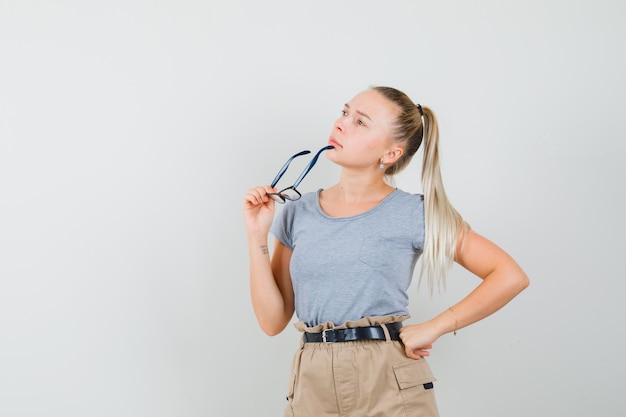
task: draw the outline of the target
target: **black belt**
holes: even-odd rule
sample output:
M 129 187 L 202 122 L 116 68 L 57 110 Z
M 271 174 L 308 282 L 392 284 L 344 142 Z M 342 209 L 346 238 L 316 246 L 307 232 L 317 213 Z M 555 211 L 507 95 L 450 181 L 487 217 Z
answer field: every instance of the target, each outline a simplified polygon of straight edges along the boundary
M 327 329 L 318 333 L 311 333 L 305 332 L 303 336 L 304 343 L 317 342 L 330 343 L 361 340 L 387 340 L 382 326 L 376 326 L 361 327 L 342 329 Z M 390 340 L 400 341 L 399 331 L 402 326 L 401 322 L 384 324 L 389 331 Z

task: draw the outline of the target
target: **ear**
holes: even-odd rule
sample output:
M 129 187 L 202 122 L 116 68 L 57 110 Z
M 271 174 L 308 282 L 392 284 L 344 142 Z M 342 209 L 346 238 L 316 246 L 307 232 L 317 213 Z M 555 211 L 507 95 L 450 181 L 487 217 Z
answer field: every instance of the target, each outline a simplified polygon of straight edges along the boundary
M 381 163 L 385 164 L 386 165 L 390 165 L 396 162 L 403 155 L 404 151 L 401 147 L 395 147 L 386 151 L 381 159 Z

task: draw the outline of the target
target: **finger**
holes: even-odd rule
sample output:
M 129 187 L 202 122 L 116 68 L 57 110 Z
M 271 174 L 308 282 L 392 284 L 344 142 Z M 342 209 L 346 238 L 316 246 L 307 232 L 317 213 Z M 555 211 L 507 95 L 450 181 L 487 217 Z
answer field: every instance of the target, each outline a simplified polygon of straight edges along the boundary
M 258 186 L 260 187 L 250 188 L 244 198 L 244 202 L 251 203 L 253 205 L 257 205 L 262 204 L 268 201 L 269 197 L 267 196 L 267 192 L 265 187 Z
M 422 359 L 422 356 L 417 353 L 413 352 L 410 352 L 410 353 L 406 355 L 411 359 L 413 359 L 417 360 Z
M 405 348 L 405 353 L 408 358 L 417 359 L 421 358 L 420 357 L 419 355 L 416 355 L 414 350 L 407 348 Z

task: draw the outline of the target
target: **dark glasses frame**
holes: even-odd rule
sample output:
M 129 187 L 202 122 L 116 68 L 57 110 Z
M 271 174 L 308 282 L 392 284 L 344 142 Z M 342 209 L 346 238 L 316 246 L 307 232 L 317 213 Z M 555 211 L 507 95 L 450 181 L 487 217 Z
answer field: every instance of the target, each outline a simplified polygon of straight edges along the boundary
M 296 188 L 310 171 L 316 163 L 321 153 L 326 150 L 333 149 L 335 146 L 329 145 L 320 149 L 311 160 L 300 175 L 291 186 L 285 188 L 280 191 L 266 194 L 275 201 L 282 204 L 286 202 L 286 200 L 295 201 L 301 198 L 301 194 Z M 278 173 L 271 183 L 270 185 L 273 189 L 287 170 L 291 162 L 297 157 L 311 153 L 309 150 L 305 150 L 291 156 L 278 172 Z

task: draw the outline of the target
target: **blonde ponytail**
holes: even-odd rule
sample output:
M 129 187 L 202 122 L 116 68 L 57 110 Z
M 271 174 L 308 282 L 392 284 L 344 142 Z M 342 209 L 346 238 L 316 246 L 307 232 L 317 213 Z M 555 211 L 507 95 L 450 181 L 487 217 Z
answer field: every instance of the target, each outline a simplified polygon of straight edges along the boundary
M 436 283 L 440 290 L 442 285 L 445 289 L 447 270 L 451 267 L 455 257 L 457 237 L 467 229 L 467 225 L 461 216 L 451 204 L 445 192 L 441 175 L 439 151 L 439 131 L 435 114 L 427 107 L 422 107 L 424 124 L 422 178 L 422 187 L 424 195 L 425 215 L 425 245 L 422 257 L 422 263 L 420 279 L 426 274 L 431 292 L 432 293 Z

